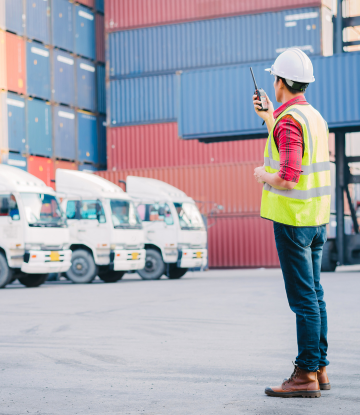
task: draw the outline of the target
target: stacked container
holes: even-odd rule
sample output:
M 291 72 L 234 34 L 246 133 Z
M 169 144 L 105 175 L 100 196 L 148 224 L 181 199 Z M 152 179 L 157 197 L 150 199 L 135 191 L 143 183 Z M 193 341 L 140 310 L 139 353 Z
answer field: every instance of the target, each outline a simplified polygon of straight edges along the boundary
M 1 162 L 16 165 L 46 179 L 49 185 L 57 160 L 61 160 L 63 166 L 78 167 L 84 163 L 91 164 L 89 169 L 95 170 L 106 167 L 106 156 L 98 157 L 106 145 L 106 135 L 103 124 L 106 111 L 105 98 L 105 74 L 104 65 L 105 57 L 104 10 L 102 1 L 80 1 L 76 3 L 68 0 L 0 0 L 0 130 Z M 89 153 L 93 155 L 87 158 L 82 156 Z
M 198 94 L 201 79 L 195 78 L 199 70 L 221 69 L 244 63 L 247 68 L 259 61 L 274 60 L 286 47 L 297 46 L 312 57 L 332 54 L 332 31 L 331 0 L 275 0 L 267 3 L 262 0 L 245 1 L 237 0 L 105 0 L 105 25 L 107 50 L 106 75 L 107 103 L 107 158 L 109 171 L 98 173 L 116 183 L 130 175 L 158 178 L 176 186 L 201 203 L 199 207 L 213 225 L 209 229 L 209 267 L 240 267 L 279 266 L 270 222 L 259 219 L 261 188 L 253 179 L 253 168 L 262 164 L 265 141 L 260 121 L 259 139 L 224 142 L 228 137 L 217 137 L 215 143 L 207 144 L 194 140 L 181 140 L 184 121 L 178 118 L 183 104 L 179 90 L 183 88 L 181 72 L 194 76 L 187 90 L 194 95 L 187 105 L 188 120 L 193 114 L 195 128 L 199 112 L 198 103 L 213 105 L 218 113 L 205 117 L 210 129 L 215 127 L 213 121 L 227 116 L 224 112 L 238 111 L 239 118 L 245 116 L 236 106 L 225 108 L 204 91 Z M 249 111 L 253 111 L 251 103 L 252 87 L 250 73 L 245 73 L 249 80 Z M 219 76 L 207 84 L 221 89 Z M 231 83 L 228 82 L 230 96 L 235 100 L 244 100 L 243 96 L 232 96 Z M 223 205 L 223 210 L 214 210 L 214 205 Z M 254 114 L 245 115 L 252 120 Z

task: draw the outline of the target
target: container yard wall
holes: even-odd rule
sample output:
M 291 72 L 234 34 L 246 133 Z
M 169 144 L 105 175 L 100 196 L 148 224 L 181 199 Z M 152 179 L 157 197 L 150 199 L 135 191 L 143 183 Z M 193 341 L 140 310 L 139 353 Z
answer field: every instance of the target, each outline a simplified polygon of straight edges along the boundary
M 7 30 L 13 32 L 19 35 L 24 35 L 25 22 L 24 17 L 23 0 L 0 0 L 0 29 Z
M 312 8 L 305 8 L 264 14 L 241 16 L 173 25 L 154 27 L 129 31 L 120 31 L 109 34 L 110 79 L 118 79 L 125 76 L 175 72 L 176 70 L 225 65 L 274 59 L 278 56 L 280 52 L 290 47 L 297 46 L 310 56 L 322 55 L 322 32 L 329 33 L 332 29 L 331 13 L 328 9 Z M 276 35 L 268 36 L 273 32 L 276 27 Z M 327 19 L 322 19 L 322 13 L 327 15 Z
M 262 186 L 254 181 L 254 168 L 259 166 L 259 162 L 237 163 L 196 166 L 150 169 L 131 169 L 112 172 L 113 171 L 99 172 L 98 174 L 116 184 L 121 180 L 125 180 L 128 175 L 147 177 L 157 179 L 170 184 L 183 191 L 195 200 L 204 202 L 201 206 L 201 214 L 207 214 L 213 210 L 215 205 L 222 205 L 224 208 L 222 212 L 227 214 L 232 213 L 258 213 L 260 209 Z
M 26 72 L 25 49 L 25 42 L 23 38 L 14 34 L 8 32 L 0 31 L 0 89 L 5 89 L 16 92 L 21 94 L 25 94 L 26 88 Z
M 2 158 L 1 162 L 8 165 L 19 168 L 25 171 L 27 171 L 27 161 L 26 157 L 16 153 L 12 153 L 10 152 L 3 155 Z
M 53 93 L 53 100 L 58 103 L 66 104 L 71 106 L 75 106 L 75 62 L 74 58 L 71 54 L 55 49 L 54 48 L 53 55 L 53 80 L 54 84 Z
M 169 167 L 204 164 L 232 163 L 250 161 L 258 161 L 262 163 L 266 139 L 241 140 L 219 143 L 205 144 L 195 140 L 182 140 L 178 138 L 178 129 L 176 123 L 155 124 L 109 128 L 107 129 L 108 155 L 108 170 L 116 170 L 150 168 Z
M 85 7 L 77 5 L 75 7 L 75 53 L 79 55 L 90 59 L 95 60 L 96 55 L 95 48 L 95 24 L 94 13 Z
M 332 8 L 332 0 L 273 0 L 269 1 L 259 0 L 246 1 L 222 0 L 123 0 L 105 0 L 105 6 L 106 30 L 122 30 L 139 27 L 150 26 L 214 18 L 224 16 L 235 15 L 252 14 L 298 8 L 327 6 L 328 8 Z
M 99 148 L 99 163 L 102 167 L 106 168 L 107 164 L 107 145 L 106 116 L 102 115 L 98 117 L 98 126 Z
M 105 37 L 104 20 L 104 16 L 100 14 L 97 13 L 95 17 L 96 25 L 96 60 L 100 62 L 105 62 Z
M 30 154 L 48 157 L 52 157 L 52 125 L 51 106 L 44 101 L 33 99 L 35 100 L 28 100 L 27 105 L 27 142 L 29 147 L 28 150 Z
M 76 61 L 76 69 L 77 91 L 77 106 L 82 109 L 89 110 L 95 113 L 97 104 L 96 101 L 96 69 L 94 63 L 85 59 L 77 58 Z
M 83 162 L 98 163 L 98 141 L 97 120 L 94 115 L 82 112 L 78 112 L 77 117 L 77 130 L 78 152 L 78 161 Z
M 104 0 L 96 0 L 95 3 L 95 7 L 98 12 L 104 13 Z
M 177 116 L 176 105 L 176 75 L 164 75 L 159 76 L 128 79 L 110 82 L 109 90 L 110 96 L 110 122 L 112 126 L 165 122 L 175 121 Z
M 26 3 L 26 34 L 28 38 L 34 39 L 42 42 L 46 44 L 50 43 L 50 0 L 28 0 Z
M 99 113 L 105 114 L 106 112 L 106 97 L 105 76 L 105 66 L 103 65 L 97 65 L 97 109 Z
M 74 5 L 67 0 L 58 0 L 52 2 L 52 44 L 56 47 L 72 52 L 74 51 L 74 42 L 73 19 L 73 11 Z
M 0 94 L 0 149 L 13 151 L 23 153 L 26 151 L 26 133 L 25 110 L 25 99 L 16 94 L 2 91 Z
M 76 147 L 75 136 L 76 128 L 75 115 L 75 111 L 66 107 L 60 106 L 53 106 L 54 132 L 54 156 L 59 159 L 76 160 Z
M 34 97 L 42 98 L 47 100 L 51 100 L 51 87 L 50 64 L 50 50 L 38 43 L 32 42 L 27 42 L 27 55 L 26 59 L 27 65 L 27 94 Z
M 215 223 L 208 231 L 208 255 L 210 268 L 242 268 L 265 267 L 279 267 L 279 262 L 274 238 L 272 222 L 262 219 L 258 215 L 254 216 L 222 216 L 209 219 L 209 224 Z

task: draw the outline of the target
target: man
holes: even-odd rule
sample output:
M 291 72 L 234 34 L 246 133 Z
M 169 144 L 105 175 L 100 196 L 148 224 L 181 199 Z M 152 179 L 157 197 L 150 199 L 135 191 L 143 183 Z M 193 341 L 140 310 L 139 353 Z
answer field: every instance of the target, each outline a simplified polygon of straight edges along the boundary
M 282 104 L 276 111 L 268 98 L 269 111 L 260 111 L 260 102 L 254 94 L 253 100 L 255 111 L 266 123 L 269 133 L 264 155 L 265 159 L 264 166 L 256 168 L 254 174 L 257 181 L 264 184 L 261 208 L 261 217 L 273 221 L 275 239 L 283 275 L 289 306 L 296 316 L 298 351 L 292 375 L 279 386 L 264 389 L 267 395 L 281 397 L 321 397 L 320 389 L 330 389 L 330 384 L 326 373 L 327 359 L 327 317 L 323 289 L 320 283 L 320 275 L 323 246 L 327 238 L 326 228 L 330 215 L 330 170 L 327 125 L 320 113 L 307 103 L 304 93 L 309 84 L 315 81 L 312 64 L 307 55 L 297 48 L 291 48 L 282 53 L 268 71 L 275 76 L 274 88 L 277 102 Z

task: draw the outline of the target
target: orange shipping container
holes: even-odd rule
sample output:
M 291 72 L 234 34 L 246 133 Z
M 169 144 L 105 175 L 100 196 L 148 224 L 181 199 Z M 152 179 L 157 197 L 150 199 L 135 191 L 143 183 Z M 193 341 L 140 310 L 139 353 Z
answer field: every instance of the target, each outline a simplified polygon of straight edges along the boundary
M 28 159 L 28 172 L 33 175 L 44 181 L 47 186 L 55 187 L 53 182 L 54 178 L 54 170 L 53 161 L 47 158 L 34 156 L 30 156 Z
M 22 94 L 25 94 L 26 90 L 26 73 L 25 50 L 25 42 L 23 38 L 8 32 L 0 31 L 0 89 L 4 89 Z
M 133 169 L 118 171 L 102 171 L 94 173 L 118 185 L 120 180 L 125 180 L 128 175 L 154 178 L 170 184 L 178 188 L 197 201 L 204 202 L 200 204 L 202 214 L 207 214 L 214 208 L 214 204 L 221 204 L 224 208 L 223 213 L 232 213 L 259 212 L 261 200 L 262 186 L 256 182 L 253 175 L 254 168 L 262 163 L 256 162 L 249 162 L 245 163 L 240 163 L 190 166 L 184 167 L 149 169 Z

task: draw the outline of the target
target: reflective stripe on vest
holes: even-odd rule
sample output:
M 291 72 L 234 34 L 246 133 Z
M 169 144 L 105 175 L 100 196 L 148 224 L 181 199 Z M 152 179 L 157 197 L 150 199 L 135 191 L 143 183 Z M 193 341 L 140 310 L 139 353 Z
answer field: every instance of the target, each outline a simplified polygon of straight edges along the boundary
M 276 121 L 269 135 L 266 145 L 264 154 L 265 170 L 273 174 L 280 170 L 280 156 L 277 150 L 273 134 L 276 125 L 283 116 L 289 114 L 302 125 L 304 144 L 304 151 L 301 167 L 302 171 L 299 181 L 292 190 L 278 190 L 265 183 L 263 190 L 261 209 L 261 216 L 271 220 L 293 226 L 317 226 L 328 223 L 330 214 L 330 196 L 331 192 L 330 179 L 330 165 L 328 147 L 328 131 L 326 122 L 316 110 L 309 105 L 304 106 L 294 105 L 288 108 Z

